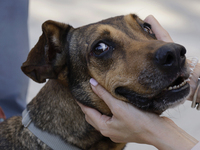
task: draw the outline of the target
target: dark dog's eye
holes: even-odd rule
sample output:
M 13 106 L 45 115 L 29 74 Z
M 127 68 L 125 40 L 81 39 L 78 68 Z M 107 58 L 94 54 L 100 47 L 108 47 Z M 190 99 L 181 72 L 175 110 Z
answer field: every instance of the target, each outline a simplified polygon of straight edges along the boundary
M 93 52 L 95 55 L 99 55 L 104 52 L 109 50 L 109 46 L 107 44 L 103 43 L 98 43 L 94 49 Z
M 154 34 L 151 28 L 151 25 L 147 23 L 144 23 L 143 26 L 144 31 L 150 34 Z
M 98 58 L 103 58 L 105 59 L 112 56 L 113 51 L 115 48 L 115 44 L 112 40 L 108 39 L 102 39 L 104 40 L 99 40 L 94 42 L 91 47 L 90 55 Z

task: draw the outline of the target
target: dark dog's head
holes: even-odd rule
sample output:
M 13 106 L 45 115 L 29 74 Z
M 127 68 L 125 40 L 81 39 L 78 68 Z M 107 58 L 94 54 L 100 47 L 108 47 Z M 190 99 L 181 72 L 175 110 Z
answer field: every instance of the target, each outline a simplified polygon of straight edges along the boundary
M 46 79 L 55 79 L 66 85 L 76 99 L 83 104 L 93 107 L 106 114 L 110 114 L 110 111 L 104 102 L 97 97 L 92 91 L 90 87 L 89 80 L 91 77 L 96 79 L 105 89 L 118 99 L 131 103 L 135 106 L 144 110 L 157 113 L 161 113 L 169 107 L 182 102 L 185 97 L 189 94 L 189 85 L 185 80 L 189 77 L 189 73 L 185 56 L 186 51 L 184 47 L 180 45 L 172 43 L 168 43 L 157 40 L 151 30 L 151 26 L 140 19 L 135 15 L 128 15 L 115 17 L 75 29 L 69 25 L 64 24 L 52 21 L 47 21 L 42 25 L 43 33 L 35 47 L 30 52 L 26 62 L 22 66 L 23 72 L 35 81 L 40 83 L 46 81 Z

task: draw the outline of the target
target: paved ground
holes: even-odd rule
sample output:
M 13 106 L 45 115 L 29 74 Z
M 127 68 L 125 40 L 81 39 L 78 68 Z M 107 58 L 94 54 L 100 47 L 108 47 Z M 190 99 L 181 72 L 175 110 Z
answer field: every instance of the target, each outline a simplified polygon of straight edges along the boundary
M 127 14 L 131 13 L 135 13 L 143 19 L 149 14 L 153 14 L 170 34 L 175 42 L 179 43 L 185 46 L 188 51 L 187 53 L 187 57 L 197 56 L 198 58 L 200 55 L 200 0 L 175 0 L 177 1 L 171 0 L 121 0 L 72 0 L 30 0 L 29 35 L 30 33 L 30 47 L 32 48 L 37 41 L 39 36 L 41 35 L 41 24 L 46 20 L 50 19 L 67 23 L 70 23 L 72 26 L 77 27 L 104 19 L 110 17 L 114 16 Z M 191 102 L 187 102 L 183 105 L 178 107 L 171 110 L 166 111 L 164 115 L 172 119 L 178 125 L 190 134 L 199 140 L 200 140 L 200 112 L 197 111 L 190 108 Z M 28 98 L 28 102 L 32 99 L 42 86 L 31 81 L 29 89 Z M 131 143 L 125 150 L 154 150 L 157 148 L 147 145 L 143 145 Z

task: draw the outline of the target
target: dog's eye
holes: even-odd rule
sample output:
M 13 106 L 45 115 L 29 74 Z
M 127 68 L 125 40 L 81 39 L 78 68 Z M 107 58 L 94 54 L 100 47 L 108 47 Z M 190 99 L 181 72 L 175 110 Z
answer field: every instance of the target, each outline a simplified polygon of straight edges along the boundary
M 95 55 L 99 55 L 104 52 L 109 50 L 109 46 L 104 43 L 101 43 L 97 44 L 98 45 L 94 48 L 93 52 Z
M 151 29 L 151 25 L 147 23 L 144 23 L 143 26 L 144 31 L 150 34 L 154 34 L 152 30 Z

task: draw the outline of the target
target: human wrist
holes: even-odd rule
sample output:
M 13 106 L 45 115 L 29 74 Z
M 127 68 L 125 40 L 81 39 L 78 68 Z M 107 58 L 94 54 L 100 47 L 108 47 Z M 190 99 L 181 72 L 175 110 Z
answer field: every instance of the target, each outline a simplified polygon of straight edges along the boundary
M 168 119 L 166 122 L 166 118 L 160 118 L 161 121 L 158 126 L 155 125 L 154 130 L 152 130 L 149 132 L 151 136 L 151 137 L 155 137 L 154 138 L 150 138 L 148 142 L 149 144 L 154 146 L 159 149 L 164 150 L 190 150 L 199 142 L 176 125 L 170 120 Z

